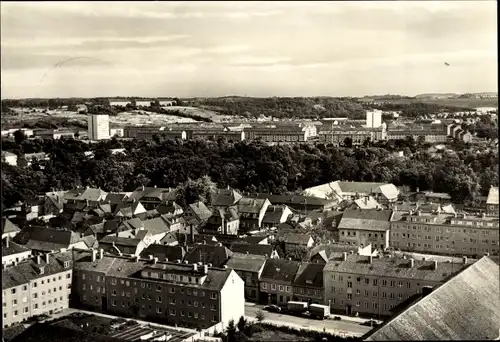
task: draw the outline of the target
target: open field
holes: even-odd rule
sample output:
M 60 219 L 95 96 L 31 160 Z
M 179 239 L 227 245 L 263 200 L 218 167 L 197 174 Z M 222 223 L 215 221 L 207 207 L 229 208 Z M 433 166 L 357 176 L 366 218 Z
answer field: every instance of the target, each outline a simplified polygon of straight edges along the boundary
M 447 106 L 464 107 L 468 108 L 487 107 L 498 107 L 498 98 L 484 99 L 479 99 L 469 98 L 471 99 L 463 98 L 458 98 L 456 99 L 406 99 L 384 100 L 376 100 L 376 102 L 381 102 L 398 104 L 421 103 L 435 104 Z M 362 101 L 368 101 L 363 99 L 362 99 Z
M 147 112 L 143 110 L 135 110 L 133 111 L 120 113 L 116 116 L 110 116 L 110 125 L 113 126 L 140 125 L 160 125 L 171 123 L 183 123 L 198 122 L 193 119 L 180 117 L 172 115 L 159 114 L 150 112 Z
M 234 119 L 234 116 L 223 115 L 211 110 L 195 107 L 170 106 L 164 106 L 163 109 L 172 111 L 177 110 L 185 113 L 191 115 L 196 115 L 202 117 L 211 119 L 214 122 L 222 122 Z

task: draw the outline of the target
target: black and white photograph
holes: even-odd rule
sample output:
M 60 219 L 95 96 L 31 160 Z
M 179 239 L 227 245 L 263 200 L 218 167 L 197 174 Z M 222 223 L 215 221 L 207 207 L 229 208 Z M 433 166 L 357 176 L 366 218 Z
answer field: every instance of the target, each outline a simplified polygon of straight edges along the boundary
M 500 340 L 499 170 L 498 137 L 498 41 L 497 2 L 492 0 L 393 1 L 4 1 L 0 2 L 1 100 L 2 342 L 316 342 Z

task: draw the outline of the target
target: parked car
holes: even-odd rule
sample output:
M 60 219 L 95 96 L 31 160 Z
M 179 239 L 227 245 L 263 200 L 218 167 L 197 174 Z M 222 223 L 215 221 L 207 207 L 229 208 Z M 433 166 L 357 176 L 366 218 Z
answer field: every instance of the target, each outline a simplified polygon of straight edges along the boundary
M 264 309 L 265 310 L 270 312 L 274 312 L 278 313 L 282 312 L 282 311 L 281 307 L 280 307 L 276 305 L 267 305 L 269 306 L 265 306 Z
M 335 320 L 339 320 L 343 319 L 339 316 L 334 316 L 333 320 L 334 319 Z
M 374 327 L 378 327 L 379 325 L 380 324 L 375 321 L 376 320 L 371 319 L 371 320 L 366 321 L 362 323 L 361 324 L 361 325 Z

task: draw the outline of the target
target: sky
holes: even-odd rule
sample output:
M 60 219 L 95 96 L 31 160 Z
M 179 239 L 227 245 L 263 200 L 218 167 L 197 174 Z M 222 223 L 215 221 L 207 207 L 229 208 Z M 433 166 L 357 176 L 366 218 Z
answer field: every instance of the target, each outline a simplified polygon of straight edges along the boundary
M 1 2 L 1 98 L 131 96 L 157 97 L 274 96 L 354 96 L 396 94 L 413 96 L 424 93 L 460 93 L 497 91 L 497 20 L 496 0 L 462 1 L 284 2 L 146 2 Z

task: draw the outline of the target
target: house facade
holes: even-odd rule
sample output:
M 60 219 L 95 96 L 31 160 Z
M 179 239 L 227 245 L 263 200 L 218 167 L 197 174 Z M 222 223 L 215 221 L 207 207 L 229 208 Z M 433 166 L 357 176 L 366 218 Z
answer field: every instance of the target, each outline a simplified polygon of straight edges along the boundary
M 277 259 L 267 259 L 267 260 L 261 275 L 260 286 L 260 301 L 264 303 L 282 305 L 286 305 L 287 302 L 292 300 L 293 296 L 293 283 L 300 265 L 297 261 Z

